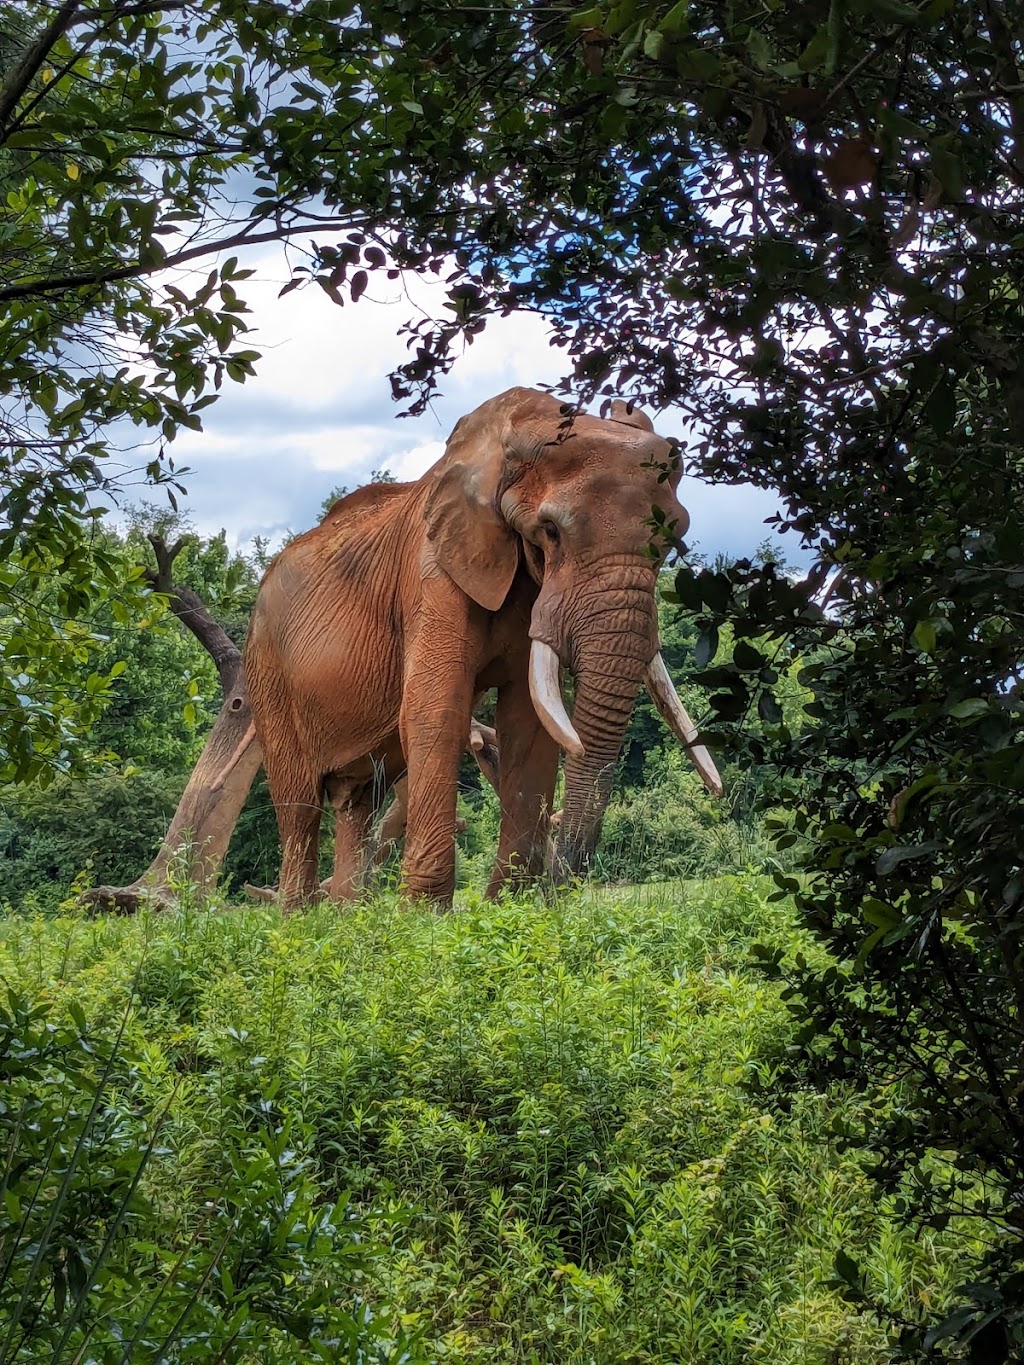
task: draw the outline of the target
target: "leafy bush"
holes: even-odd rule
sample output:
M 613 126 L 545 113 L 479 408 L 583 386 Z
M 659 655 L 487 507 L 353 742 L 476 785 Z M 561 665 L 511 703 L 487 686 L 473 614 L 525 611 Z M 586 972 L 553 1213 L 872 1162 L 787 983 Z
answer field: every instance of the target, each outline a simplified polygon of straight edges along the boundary
M 675 878 L 699 878 L 753 870 L 762 872 L 778 866 L 778 855 L 762 832 L 760 819 L 751 812 L 750 790 L 757 780 L 735 770 L 724 773 L 725 801 L 710 797 L 684 754 L 674 747 L 654 750 L 647 758 L 644 782 L 623 792 L 609 804 L 596 864 L 597 875 L 605 880 L 623 882 L 662 881 Z
M 6 1086 L 0 1105 L 0 1150 L 4 1152 L 0 1197 L 0 1363 L 122 1362 L 145 1360 L 382 1361 L 402 1357 L 361 1302 L 356 1288 L 371 1258 L 345 1197 L 325 1201 L 304 1148 L 308 1134 L 292 1120 L 276 1117 L 269 1097 L 220 1126 L 221 1175 L 185 1218 L 171 1217 L 160 1196 L 164 1167 L 176 1154 L 162 1144 L 178 1092 L 173 1086 L 162 1097 L 159 1112 L 148 1102 L 144 1068 L 134 1065 L 125 1037 L 128 1013 L 114 1038 L 87 1028 L 80 1006 L 68 1001 L 68 1022 L 57 1023 L 46 1004 L 32 1006 L 12 992 L 0 1016 L 0 1074 Z
M 148 866 L 164 835 L 184 785 L 184 778 L 141 772 L 130 776 L 112 773 L 77 781 L 60 778 L 46 788 L 7 786 L 0 793 L 0 900 L 19 905 L 29 894 L 39 907 L 53 908 L 69 895 L 75 878 L 87 868 L 94 884 L 130 882 Z
M 280 844 L 275 815 L 265 774 L 261 768 L 254 782 L 242 810 L 224 863 L 223 882 L 228 889 L 239 889 L 246 881 L 261 885 L 273 885 L 277 883 L 280 860 Z M 323 849 L 325 856 L 333 850 L 333 822 L 325 819 L 323 831 Z
M 184 1248 L 192 1248 L 174 1282 L 202 1289 L 185 1360 L 207 1361 L 199 1336 L 236 1320 L 239 1293 L 276 1351 L 253 1360 L 306 1360 L 294 1342 L 321 1340 L 315 1285 L 338 1281 L 332 1309 L 363 1332 L 382 1334 L 379 1350 L 457 1362 L 680 1362 L 873 1365 L 887 1353 L 887 1333 L 847 1304 L 839 1267 L 855 1262 L 872 1297 L 912 1323 L 947 1304 L 953 1277 L 970 1269 L 971 1234 L 957 1225 L 919 1240 L 904 1234 L 866 1180 L 861 1152 L 839 1153 L 831 1134 L 872 1097 L 777 1087 L 794 1029 L 777 987 L 745 966 L 752 939 L 785 961 L 816 955 L 782 907 L 770 905 L 760 882 L 728 878 L 715 883 L 581 894 L 548 905 L 529 899 L 490 906 L 466 894 L 459 914 L 441 917 L 381 894 L 339 914 L 328 906 L 283 920 L 270 908 L 140 915 L 133 920 L 9 918 L 0 945 L 0 972 L 59 1019 L 81 1006 L 108 1037 L 123 1023 L 132 1113 L 167 1115 L 137 1193 L 147 1201 L 131 1233 L 153 1295 Z M 308 1241 L 312 1210 L 349 1192 L 363 1232 L 381 1252 L 345 1279 L 347 1222 Z M 279 1230 L 295 1200 L 304 1209 L 298 1230 Z M 232 1237 L 208 1278 L 205 1271 L 229 1225 Z

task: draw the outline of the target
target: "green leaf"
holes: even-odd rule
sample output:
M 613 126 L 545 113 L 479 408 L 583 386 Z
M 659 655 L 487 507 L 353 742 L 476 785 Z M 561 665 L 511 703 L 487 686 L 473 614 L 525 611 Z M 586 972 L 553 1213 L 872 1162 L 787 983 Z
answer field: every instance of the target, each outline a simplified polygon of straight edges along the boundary
M 738 640 L 735 645 L 733 651 L 733 659 L 736 667 L 743 671 L 758 671 L 766 665 L 766 657 L 746 640 Z
M 867 898 L 862 908 L 862 913 L 865 920 L 887 932 L 902 923 L 902 916 L 890 905 L 874 898 Z
M 712 82 L 722 74 L 722 59 L 715 53 L 701 46 L 695 40 L 688 43 L 677 43 L 675 50 L 675 62 L 676 70 L 681 79 L 699 83 Z
M 923 1343 L 925 1350 L 931 1350 L 938 1342 L 957 1335 L 966 1327 L 976 1320 L 978 1314 L 977 1309 L 970 1307 L 963 1307 L 944 1318 L 925 1333 Z
M 671 58 L 673 45 L 669 38 L 659 30 L 654 30 L 647 33 L 643 45 L 644 55 L 652 61 L 666 61 Z
M 703 605 L 703 595 L 697 575 L 688 566 L 682 566 L 677 570 L 674 581 L 674 587 L 680 603 L 689 610 L 695 612 L 699 611 Z
M 828 25 L 822 25 L 818 30 L 797 59 L 797 64 L 800 70 L 806 72 L 816 71 L 824 66 L 830 49 L 830 37 Z
M 936 632 L 934 622 L 929 619 L 923 619 L 915 625 L 912 638 L 916 646 L 923 652 L 927 654 L 933 654 L 936 644 Z
M 939 383 L 930 396 L 925 407 L 925 417 L 937 435 L 941 437 L 947 436 L 953 428 L 956 417 L 956 390 L 952 383 L 944 380 Z
M 921 22 L 921 12 L 915 6 L 905 3 L 901 0 L 870 0 L 870 8 L 874 10 L 876 14 L 882 18 L 901 25 L 915 25 Z
M 762 690 L 758 696 L 758 712 L 761 719 L 767 725 L 780 725 L 784 718 L 783 709 L 769 690 Z
M 857 1262 L 853 1260 L 845 1250 L 839 1249 L 836 1253 L 834 1259 L 834 1267 L 837 1278 L 842 1282 L 859 1297 L 863 1292 L 861 1271 Z
M 719 642 L 719 633 L 717 627 L 709 626 L 702 629 L 698 637 L 694 651 L 694 662 L 698 668 L 703 668 L 713 659 L 717 651 Z
M 893 136 L 917 143 L 923 143 L 927 141 L 929 135 L 924 127 L 905 116 L 897 110 L 887 106 L 880 110 L 878 115 L 881 126 L 890 132 Z
M 763 71 L 771 70 L 774 60 L 774 52 L 770 41 L 763 32 L 751 27 L 747 39 L 747 47 L 755 64 Z
M 588 9 L 571 13 L 567 19 L 568 27 L 572 30 L 578 30 L 592 28 L 600 28 L 604 27 L 605 10 L 599 6 L 595 6 Z
M 948 708 L 947 714 L 956 719 L 972 719 L 989 713 L 990 705 L 986 699 L 979 697 L 973 697 L 958 702 Z
M 679 35 L 688 29 L 692 10 L 692 0 L 679 0 L 679 2 L 672 6 L 661 19 L 658 25 L 661 32 L 671 36 Z
M 950 150 L 933 147 L 931 158 L 932 169 L 949 200 L 960 203 L 964 196 L 963 166 L 960 157 Z
M 919 845 L 896 845 L 885 850 L 876 861 L 875 870 L 879 876 L 886 876 L 903 862 L 917 859 L 934 854 L 938 846 L 934 841 Z

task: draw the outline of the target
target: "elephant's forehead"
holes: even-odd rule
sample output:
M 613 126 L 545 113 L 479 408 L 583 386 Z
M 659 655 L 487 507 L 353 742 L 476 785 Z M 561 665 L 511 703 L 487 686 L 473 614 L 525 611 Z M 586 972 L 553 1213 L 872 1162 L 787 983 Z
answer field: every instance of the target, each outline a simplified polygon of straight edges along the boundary
M 580 478 L 594 484 L 659 484 L 659 477 L 676 463 L 671 443 L 651 433 L 620 427 L 617 431 L 609 432 L 608 423 L 582 418 L 566 431 L 561 440 L 547 442 L 537 466 L 538 471 L 565 479 Z

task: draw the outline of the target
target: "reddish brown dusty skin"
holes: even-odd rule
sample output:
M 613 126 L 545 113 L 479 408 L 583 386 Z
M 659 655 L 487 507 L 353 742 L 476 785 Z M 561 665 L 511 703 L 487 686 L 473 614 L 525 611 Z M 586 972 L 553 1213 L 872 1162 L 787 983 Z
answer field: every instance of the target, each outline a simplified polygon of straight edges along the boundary
M 650 553 L 652 509 L 656 507 L 680 537 L 689 521 L 664 473 L 674 455 L 641 415 L 618 409 L 619 421 L 567 415 L 554 397 L 513 388 L 460 421 L 439 463 L 415 484 L 369 486 L 337 504 L 323 524 L 290 544 L 270 566 L 254 612 L 245 657 L 252 707 L 283 841 L 281 896 L 286 909 L 315 898 L 319 818 L 326 791 L 336 810 L 336 845 L 343 851 L 331 885 L 336 897 L 351 894 L 350 859 L 365 833 L 375 794 L 408 772 L 408 812 L 403 877 L 408 892 L 450 905 L 454 886 L 456 777 L 475 698 L 488 687 L 497 687 L 496 726 L 501 758 L 499 851 L 489 890 L 542 873 L 559 752 L 531 703 L 527 676 L 531 638 L 547 643 L 576 677 L 575 725 L 587 753 L 569 762 L 559 856 L 568 871 L 581 870 L 595 846 L 622 737 L 646 667 L 657 648 L 653 584 L 661 547 Z

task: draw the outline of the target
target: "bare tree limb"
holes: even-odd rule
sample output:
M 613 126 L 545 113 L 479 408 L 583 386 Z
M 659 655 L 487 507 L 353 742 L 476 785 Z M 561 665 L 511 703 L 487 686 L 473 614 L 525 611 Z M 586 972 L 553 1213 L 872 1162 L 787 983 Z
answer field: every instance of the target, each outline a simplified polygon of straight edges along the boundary
M 156 570 L 146 569 L 147 579 L 157 591 L 167 597 L 170 609 L 199 641 L 211 656 L 218 670 L 225 698 L 236 688 L 241 672 L 241 654 L 239 649 L 211 614 L 199 596 L 187 586 L 173 584 L 173 562 L 186 543 L 186 538 L 180 538 L 169 546 L 160 534 L 150 533 L 147 537 L 156 557 Z
M 163 537 L 153 532 L 148 538 L 156 559 L 156 568 L 146 568 L 146 576 L 155 589 L 166 596 L 171 609 L 214 658 L 224 691 L 224 701 L 180 801 L 160 848 L 149 868 L 127 887 L 101 886 L 86 893 L 82 900 L 95 907 L 130 912 L 147 903 L 163 909 L 175 905 L 177 883 L 186 880 L 202 891 L 210 888 L 218 874 L 244 802 L 262 763 L 262 752 L 252 729 L 252 719 L 242 667 L 241 653 L 195 592 L 173 582 L 173 564 L 189 538 L 181 537 L 169 545 Z
M 227 250 L 274 241 L 281 241 L 323 230 L 344 230 L 356 225 L 356 218 L 339 218 L 332 221 L 280 226 L 266 232 L 252 232 L 248 226 L 240 232 L 166 256 L 162 260 L 147 263 L 135 262 L 114 268 L 56 278 L 37 279 L 0 289 L 0 303 L 92 286 L 100 286 L 173 268 Z

